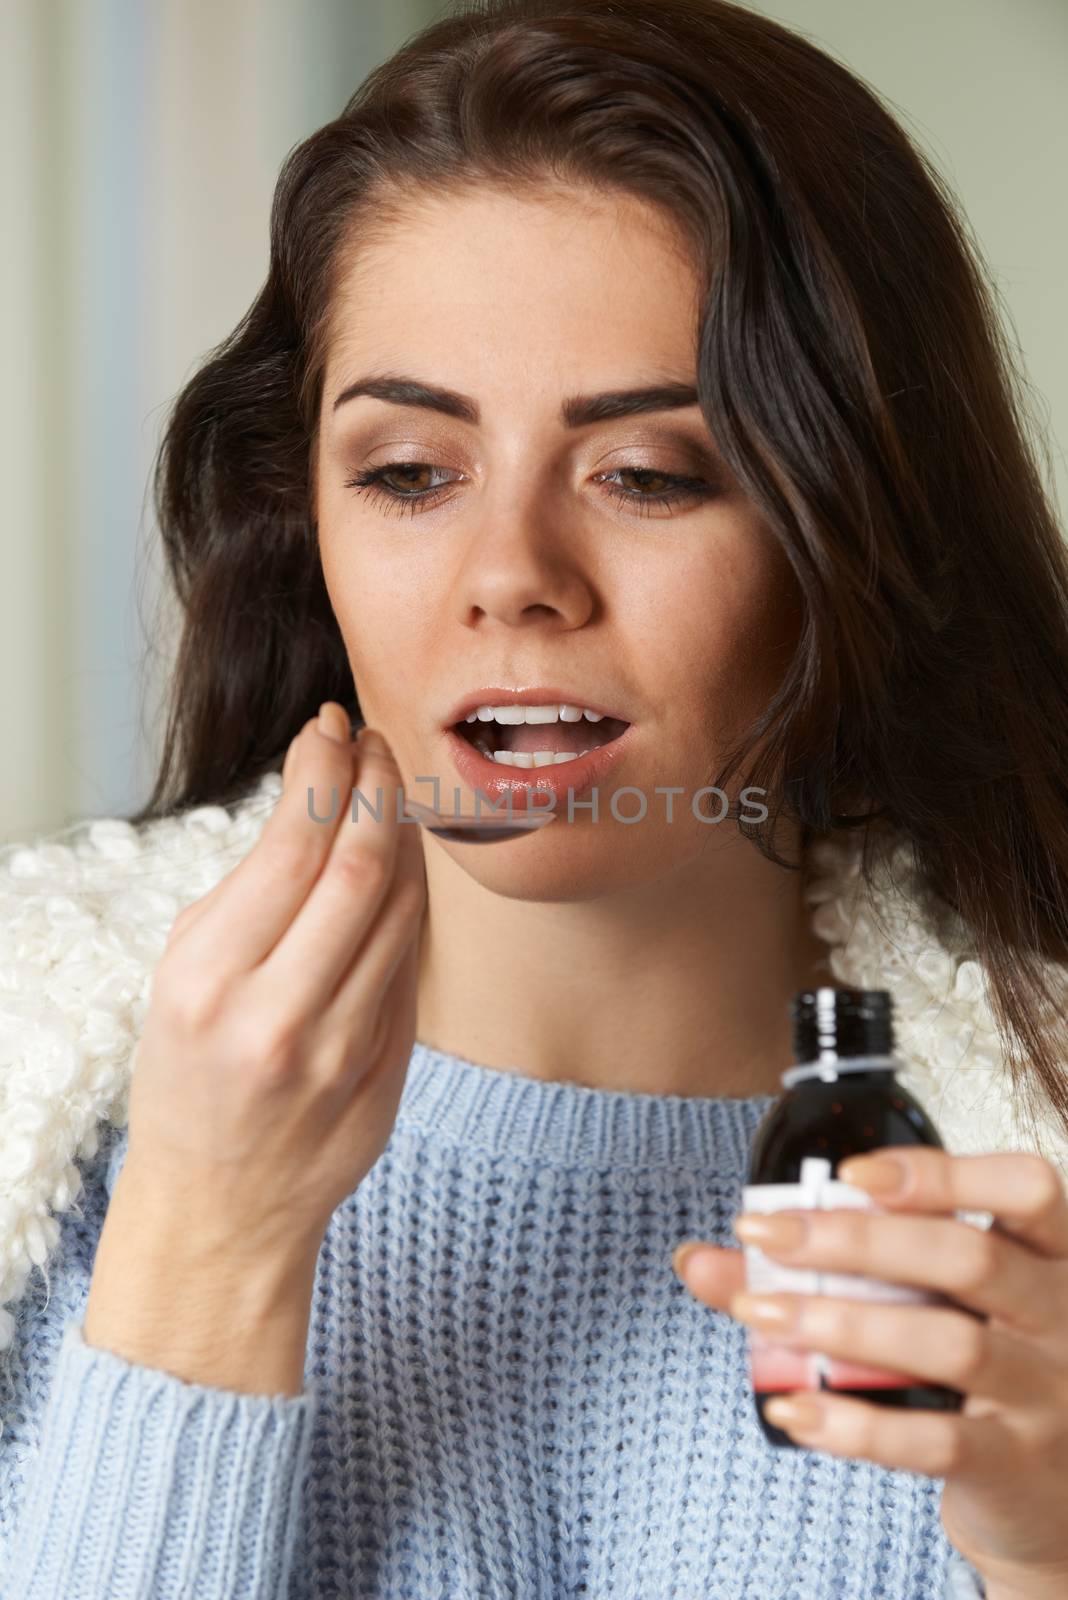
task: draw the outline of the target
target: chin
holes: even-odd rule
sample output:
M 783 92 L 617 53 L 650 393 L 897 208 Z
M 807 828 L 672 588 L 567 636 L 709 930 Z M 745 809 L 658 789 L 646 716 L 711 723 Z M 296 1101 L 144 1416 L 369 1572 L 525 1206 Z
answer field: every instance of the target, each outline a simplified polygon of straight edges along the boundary
M 545 903 L 586 902 L 666 880 L 681 870 L 690 870 L 705 846 L 704 829 L 695 836 L 679 826 L 650 825 L 647 819 L 627 827 L 611 820 L 588 827 L 568 825 L 563 812 L 560 819 L 535 835 L 490 845 L 467 845 L 434 840 L 473 879 L 490 892 L 515 900 Z

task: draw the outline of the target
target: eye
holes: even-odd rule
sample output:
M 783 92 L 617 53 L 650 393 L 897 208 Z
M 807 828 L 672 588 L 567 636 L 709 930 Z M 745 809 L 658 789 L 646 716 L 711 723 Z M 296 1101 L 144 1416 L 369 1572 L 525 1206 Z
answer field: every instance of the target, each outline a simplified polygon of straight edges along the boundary
M 387 510 L 394 506 L 402 513 L 406 502 L 411 505 L 413 515 L 418 503 L 422 503 L 432 498 L 436 500 L 444 485 L 434 485 L 427 488 L 420 488 L 409 481 L 409 489 L 398 491 L 389 486 L 387 479 L 407 474 L 414 478 L 437 471 L 429 463 L 411 463 L 395 462 L 363 472 L 346 481 L 345 487 L 368 493 L 369 500 L 373 503 L 385 503 Z
M 408 505 L 411 514 L 439 503 L 442 492 L 450 486 L 446 483 L 421 487 L 411 480 L 440 471 L 427 462 L 395 462 L 367 470 L 345 481 L 345 487 L 368 494 L 372 503 L 381 504 L 386 511 L 402 514 Z M 614 483 L 605 492 L 615 502 L 636 510 L 639 515 L 648 515 L 651 507 L 670 508 L 681 503 L 693 503 L 707 499 L 716 491 L 705 479 L 668 473 L 645 467 L 624 468 L 599 476 L 595 481 L 608 485 L 611 479 L 627 475 L 648 487 L 648 480 L 658 481 L 671 487 L 649 494 L 634 493 Z M 395 489 L 389 485 L 388 479 L 406 476 L 408 488 Z
M 657 469 L 640 467 L 630 468 L 623 467 L 599 476 L 596 481 L 607 484 L 613 478 L 628 476 L 648 486 L 648 480 L 659 481 L 671 487 L 651 494 L 637 495 L 613 484 L 609 490 L 610 497 L 618 503 L 635 507 L 641 516 L 650 514 L 641 507 L 657 506 L 669 509 L 679 503 L 694 503 L 708 498 L 714 493 L 713 487 L 704 479 L 662 472 Z

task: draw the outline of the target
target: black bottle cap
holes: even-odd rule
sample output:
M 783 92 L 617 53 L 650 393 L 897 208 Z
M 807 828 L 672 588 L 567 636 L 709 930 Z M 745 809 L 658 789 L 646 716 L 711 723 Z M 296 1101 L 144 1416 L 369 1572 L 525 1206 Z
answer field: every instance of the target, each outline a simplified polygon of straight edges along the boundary
M 795 1060 L 800 1063 L 859 1056 L 890 1056 L 895 1052 L 891 995 L 886 990 L 837 989 L 827 986 L 799 993 L 790 1004 Z

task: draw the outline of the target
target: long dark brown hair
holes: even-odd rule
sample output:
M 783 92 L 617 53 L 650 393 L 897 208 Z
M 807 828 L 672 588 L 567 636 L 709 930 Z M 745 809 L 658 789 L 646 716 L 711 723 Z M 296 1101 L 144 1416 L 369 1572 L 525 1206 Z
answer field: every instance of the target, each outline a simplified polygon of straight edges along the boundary
M 775 792 L 805 841 L 838 827 L 862 828 L 865 847 L 886 828 L 910 844 L 923 882 L 964 920 L 989 980 L 991 1002 L 1019 1096 L 1033 1109 L 1039 1084 L 1068 1131 L 1068 1028 L 1047 963 L 1068 959 L 1068 556 L 1037 459 L 1052 473 L 992 282 L 951 191 L 870 88 L 812 44 L 765 17 L 720 0 L 495 0 L 454 6 L 367 77 L 339 114 L 286 157 L 271 205 L 269 274 L 245 317 L 178 394 L 153 476 L 158 521 L 183 620 L 158 778 L 136 824 L 203 802 L 233 803 L 280 762 L 291 739 L 324 699 L 337 699 L 361 721 L 347 656 L 321 572 L 310 486 L 335 291 L 355 255 L 421 187 L 437 196 L 480 184 L 534 192 L 562 184 L 640 198 L 673 217 L 703 276 L 696 373 L 703 415 L 728 465 L 779 541 L 796 577 L 803 619 L 796 650 L 774 698 L 713 780 L 722 787 L 761 742 L 747 780 Z M 757 824 L 756 845 L 783 862 Z

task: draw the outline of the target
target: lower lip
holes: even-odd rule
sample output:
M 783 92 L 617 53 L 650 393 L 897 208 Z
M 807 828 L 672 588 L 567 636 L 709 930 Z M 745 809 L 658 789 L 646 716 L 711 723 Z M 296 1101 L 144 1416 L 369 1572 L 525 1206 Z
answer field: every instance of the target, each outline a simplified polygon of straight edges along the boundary
M 570 794 L 576 798 L 601 785 L 614 766 L 627 752 L 636 726 L 632 722 L 619 737 L 567 762 L 526 769 L 502 766 L 482 754 L 452 728 L 445 730 L 446 750 L 454 766 L 466 783 L 484 794 L 489 802 L 509 801 L 518 809 L 553 810 Z M 552 795 L 554 803 L 551 807 L 548 801 L 531 801 L 538 794 Z

